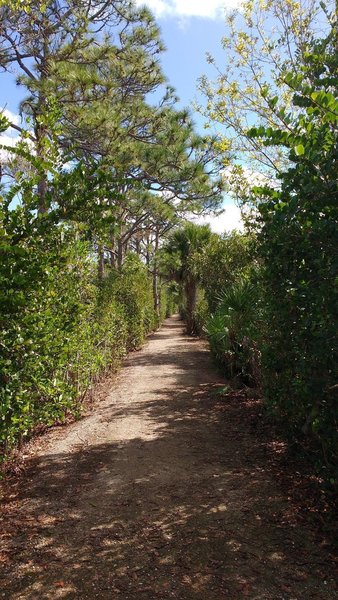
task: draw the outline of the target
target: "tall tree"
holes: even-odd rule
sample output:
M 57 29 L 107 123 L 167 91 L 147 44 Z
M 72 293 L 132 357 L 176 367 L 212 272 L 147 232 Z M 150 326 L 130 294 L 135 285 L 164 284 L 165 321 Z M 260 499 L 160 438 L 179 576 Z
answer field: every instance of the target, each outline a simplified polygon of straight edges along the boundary
M 98 64 L 102 65 L 114 56 L 114 65 L 121 65 L 120 70 L 126 69 L 129 59 L 133 56 L 132 67 L 128 74 L 132 83 L 132 68 L 136 69 L 137 81 L 140 88 L 142 79 L 135 60 L 143 61 L 143 77 L 146 69 L 145 63 L 152 73 L 153 86 L 163 80 L 155 58 L 162 48 L 157 29 L 148 11 L 142 10 L 137 12 L 127 0 L 118 0 L 109 3 L 98 0 L 80 0 L 63 3 L 56 1 L 47 2 L 42 12 L 40 2 L 30 3 L 29 10 L 15 9 L 8 5 L 0 6 L 0 65 L 6 70 L 14 69 L 19 71 L 18 83 L 24 85 L 29 94 L 22 106 L 23 111 L 29 115 L 33 132 L 31 136 L 34 141 L 37 158 L 45 159 L 50 151 L 50 139 L 51 131 L 48 125 L 49 114 L 55 107 L 60 113 L 61 120 L 66 118 L 65 106 L 73 103 L 77 105 L 88 104 L 88 80 L 86 86 L 80 77 L 74 78 L 74 66 L 87 72 L 93 66 L 97 78 L 91 78 L 92 98 L 99 98 L 103 105 L 111 90 L 104 89 L 98 77 Z M 39 178 L 38 185 L 41 213 L 48 209 L 46 200 L 47 174 Z M 73 92 L 68 84 L 65 94 L 59 79 L 67 67 L 71 70 L 73 78 L 77 82 Z M 97 119 L 92 115 L 92 134 L 95 126 L 102 117 L 102 110 Z M 64 128 L 61 133 L 64 137 L 66 132 Z M 87 127 L 91 124 L 87 117 Z M 149 92 L 149 84 L 145 91 Z
M 304 64 L 313 38 L 319 30 L 329 30 L 330 14 L 335 12 L 335 4 L 333 0 L 324 4 L 319 0 L 267 0 L 246 0 L 241 8 L 227 15 L 225 34 L 222 40 L 224 52 L 224 63 L 220 66 L 210 54 L 207 60 L 215 66 L 215 81 L 202 77 L 200 81 L 200 88 L 204 95 L 205 105 L 200 107 L 210 123 L 217 124 L 220 152 L 223 156 L 223 165 L 228 168 L 228 175 L 238 197 L 247 196 L 247 190 L 258 181 L 262 183 L 262 177 L 258 177 L 258 173 L 262 173 L 265 180 L 274 178 L 288 165 L 288 153 L 278 144 L 267 147 L 262 138 L 248 136 L 247 130 L 254 125 L 258 128 L 277 127 L 287 134 L 292 128 L 287 111 L 297 113 L 297 109 L 292 106 L 293 91 L 285 80 L 286 73 L 298 73 L 300 66 Z

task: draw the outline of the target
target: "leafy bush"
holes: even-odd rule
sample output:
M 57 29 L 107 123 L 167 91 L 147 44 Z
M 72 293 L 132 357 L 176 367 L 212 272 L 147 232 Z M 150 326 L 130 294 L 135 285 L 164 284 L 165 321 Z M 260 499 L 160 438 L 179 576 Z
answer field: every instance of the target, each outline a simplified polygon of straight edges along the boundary
M 203 289 L 199 289 L 197 294 L 197 298 L 195 314 L 195 321 L 196 331 L 197 335 L 201 336 L 205 336 L 206 332 L 206 325 L 209 318 L 209 308 L 205 293 Z
M 237 280 L 245 276 L 252 267 L 255 254 L 255 241 L 253 237 L 239 233 L 235 231 L 221 236 L 213 235 L 208 246 L 204 252 L 199 252 L 195 258 L 196 262 L 196 267 L 200 275 L 200 282 L 205 294 L 210 313 L 214 313 L 219 304 L 220 298 L 220 294 Z
M 152 291 L 152 282 L 146 267 L 135 254 L 129 253 L 126 258 L 120 273 L 113 272 L 112 276 L 113 286 L 115 297 L 118 302 L 123 308 L 124 315 L 127 325 L 128 336 L 127 339 L 127 349 L 131 350 L 139 348 L 142 344 L 147 333 L 155 329 L 157 325 Z
M 50 226 L 42 229 L 43 235 L 34 237 L 34 244 L 21 228 L 21 240 L 17 237 L 20 208 L 11 213 L 14 228 L 7 227 L 6 237 L 2 236 L 0 249 L 2 257 L 0 271 L 1 295 L 0 300 L 2 332 L 0 366 L 0 444 L 4 454 L 27 435 L 38 424 L 50 425 L 56 421 L 62 421 L 67 413 L 79 414 L 81 396 L 104 369 L 117 366 L 126 351 L 140 346 L 146 334 L 155 327 L 151 281 L 144 266 L 136 256 L 128 256 L 121 273 L 112 274 L 101 282 L 97 281 L 97 266 L 88 243 L 77 240 L 77 232 L 68 227 L 64 229 Z M 13 245 L 14 238 L 19 240 Z
M 217 311 L 209 319 L 207 323 L 207 333 L 210 344 L 211 351 L 219 365 L 228 377 L 239 376 L 243 382 L 252 385 L 260 385 L 260 354 L 259 343 L 262 334 L 261 327 L 261 309 L 259 305 L 258 286 L 245 279 L 235 283 L 223 293 Z
M 161 287 L 160 313 L 160 318 L 161 322 L 166 318 L 178 312 L 178 287 L 176 283 L 172 282 L 173 283 L 163 283 Z
M 263 273 L 269 328 L 269 333 L 263 354 L 263 363 L 266 400 L 273 413 L 285 423 L 293 440 L 302 440 L 302 445 L 316 450 L 317 464 L 326 479 L 338 482 L 336 469 L 338 454 L 337 385 L 338 343 L 336 326 L 338 314 L 337 269 L 338 210 L 337 205 L 337 102 L 333 93 L 337 86 L 337 29 L 335 21 L 327 38 L 311 42 L 304 66 L 298 74 L 285 73 L 285 80 L 294 92 L 293 103 L 297 110 L 284 112 L 284 118 L 288 125 L 288 131 L 270 128 L 250 131 L 252 136 L 263 138 L 266 146 L 280 146 L 289 152 L 290 168 L 279 174 L 280 189 L 262 188 L 257 190 L 259 215 L 258 250 L 264 264 Z

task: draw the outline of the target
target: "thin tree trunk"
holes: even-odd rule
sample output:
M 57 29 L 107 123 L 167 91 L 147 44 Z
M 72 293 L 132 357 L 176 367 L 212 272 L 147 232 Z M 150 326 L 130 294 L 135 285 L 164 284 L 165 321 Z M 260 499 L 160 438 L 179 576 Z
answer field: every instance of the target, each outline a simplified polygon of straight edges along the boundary
M 98 250 L 98 277 L 100 281 L 103 280 L 104 276 L 104 251 L 102 245 L 99 245 Z
M 156 229 L 155 235 L 154 254 L 153 279 L 153 290 L 154 308 L 156 316 L 159 323 L 160 319 L 160 298 L 159 281 L 159 277 L 157 259 L 156 255 L 159 247 L 159 229 L 157 226 Z
M 42 166 L 39 174 L 39 178 L 37 186 L 37 191 L 39 200 L 38 205 L 38 213 L 43 214 L 47 212 L 48 208 L 46 201 L 47 187 L 48 184 L 47 179 L 47 175 L 43 170 L 42 172 Z M 36 156 L 41 162 L 45 161 L 45 148 L 44 146 L 47 134 L 46 128 L 38 123 L 37 123 L 35 127 L 36 145 Z M 37 120 L 39 116 L 40 109 L 45 101 L 44 95 L 40 93 L 39 96 L 39 104 L 37 109 L 37 113 L 35 117 Z
M 124 233 L 123 220 L 123 216 L 122 212 L 119 216 L 120 223 L 119 224 L 119 231 L 117 237 L 116 245 L 117 249 L 117 266 L 120 271 L 124 263 L 125 252 Z
M 43 214 L 47 212 L 48 208 L 46 203 L 47 185 L 47 177 L 44 175 L 39 176 L 41 177 L 38 183 L 38 193 L 39 201 L 38 212 L 39 214 Z
M 115 238 L 112 234 L 111 241 L 111 246 L 110 259 L 111 267 L 114 269 L 116 269 L 116 251 L 115 253 L 116 243 Z
M 135 240 L 135 250 L 138 256 L 140 256 L 141 252 L 141 246 L 140 239 L 136 237 Z
M 46 158 L 46 149 L 45 144 L 48 134 L 47 127 L 40 120 L 46 109 L 46 96 L 44 91 L 41 88 L 38 94 L 38 100 L 36 108 L 35 117 L 36 154 L 38 159 L 39 159 L 43 162 Z M 48 208 L 46 200 L 48 185 L 47 173 L 44 171 L 39 173 L 39 180 L 37 185 L 38 199 L 39 197 L 38 213 L 43 214 L 47 212 Z M 40 65 L 40 84 L 42 88 L 44 82 L 48 77 L 48 56 L 49 52 L 48 45 L 48 40 L 47 36 L 44 36 L 43 55 Z
M 123 264 L 124 256 L 124 247 L 123 243 L 121 239 L 119 239 L 117 243 L 117 264 L 119 269 L 121 269 Z
M 149 269 L 150 265 L 150 261 L 149 244 L 150 244 L 149 233 L 146 238 L 146 265 Z

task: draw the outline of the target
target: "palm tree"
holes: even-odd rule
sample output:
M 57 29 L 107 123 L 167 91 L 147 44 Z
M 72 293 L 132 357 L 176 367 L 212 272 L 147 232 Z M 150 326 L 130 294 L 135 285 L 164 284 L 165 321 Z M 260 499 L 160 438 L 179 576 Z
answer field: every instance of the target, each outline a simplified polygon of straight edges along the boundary
M 193 335 L 196 333 L 196 321 L 195 316 L 199 275 L 194 263 L 194 257 L 204 249 L 209 244 L 212 234 L 209 225 L 197 225 L 188 221 L 184 226 L 174 231 L 171 235 L 163 250 L 163 262 L 167 275 L 181 285 L 185 300 L 187 330 L 188 334 Z

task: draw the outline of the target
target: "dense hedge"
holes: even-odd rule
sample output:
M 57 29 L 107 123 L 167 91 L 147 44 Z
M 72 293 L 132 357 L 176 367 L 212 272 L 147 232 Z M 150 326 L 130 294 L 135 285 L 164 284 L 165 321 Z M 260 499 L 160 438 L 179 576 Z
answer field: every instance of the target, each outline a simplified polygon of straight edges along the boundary
M 23 243 L 1 245 L 2 260 L 0 274 L 2 294 L 0 300 L 2 334 L 0 364 L 0 443 L 3 454 L 23 439 L 39 424 L 49 425 L 57 421 L 62 421 L 67 413 L 79 414 L 83 393 L 103 370 L 117 365 L 128 350 L 140 347 L 147 333 L 157 327 L 153 306 L 152 283 L 146 269 L 136 255 L 128 255 L 121 272 L 112 272 L 102 281 L 97 280 L 97 265 L 88 243 L 78 241 L 71 231 L 53 231 L 52 235 L 45 231 L 43 236 L 30 242 L 28 237 Z
M 334 214 L 337 210 L 333 196 L 313 196 L 312 192 L 289 198 L 282 187 L 280 198 L 265 199 L 260 208 L 264 225 L 256 236 L 256 242 L 244 235 L 233 234 L 216 240 L 212 239 L 207 250 L 199 260 L 200 280 L 205 290 L 200 290 L 197 317 L 200 331 L 206 332 L 215 361 L 226 377 L 234 378 L 242 385 L 259 387 L 269 414 L 278 421 L 294 446 L 306 452 L 313 462 L 315 472 L 320 474 L 326 482 L 336 485 L 337 478 L 337 334 L 334 325 L 337 320 L 337 303 L 335 247 L 337 236 Z

